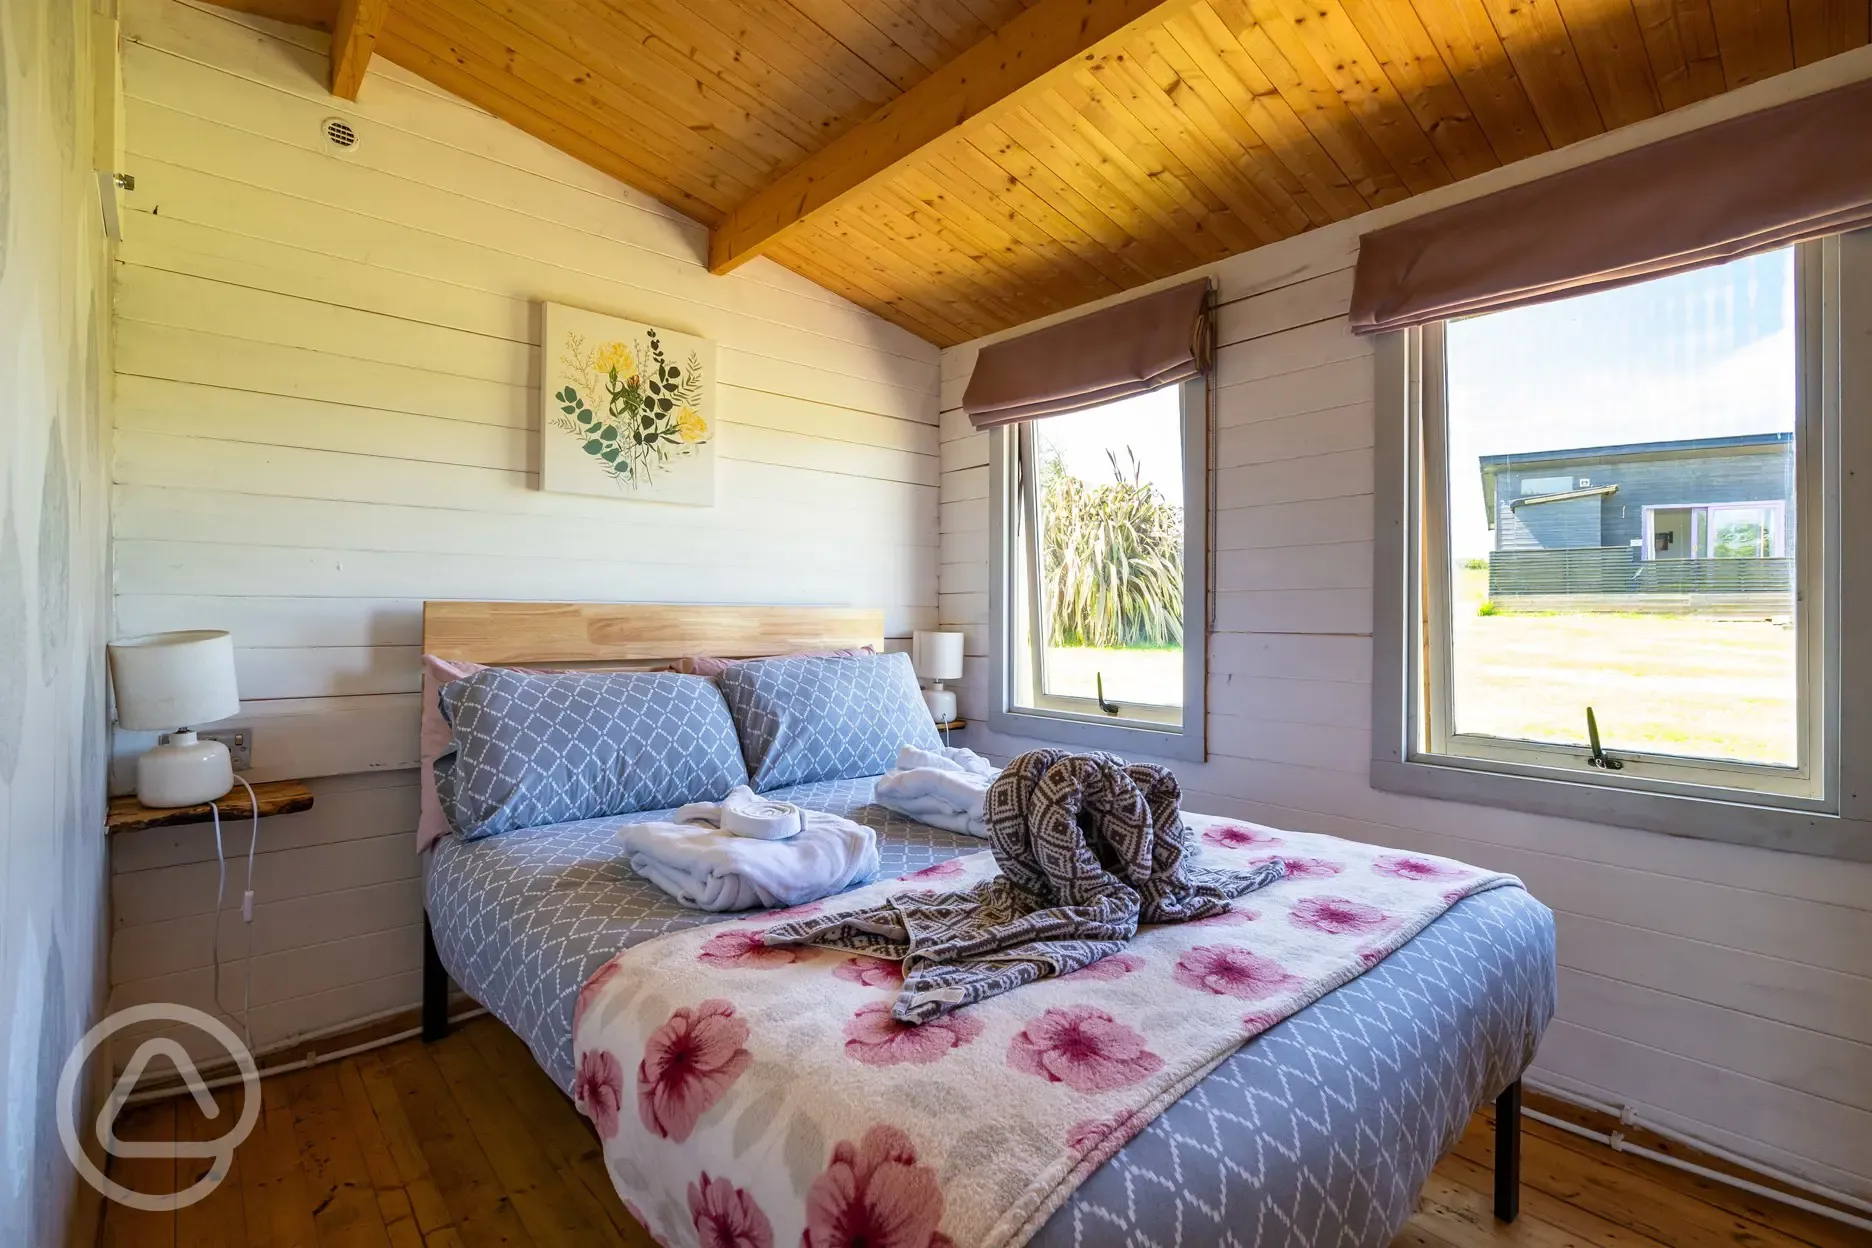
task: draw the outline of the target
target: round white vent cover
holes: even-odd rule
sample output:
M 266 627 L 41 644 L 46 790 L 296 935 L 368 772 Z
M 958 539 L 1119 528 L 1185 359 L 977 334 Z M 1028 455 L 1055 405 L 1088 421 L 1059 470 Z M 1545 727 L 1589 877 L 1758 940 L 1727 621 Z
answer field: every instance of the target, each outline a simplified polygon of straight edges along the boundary
M 346 150 L 354 148 L 359 143 L 359 136 L 350 123 L 344 119 L 333 117 L 321 123 L 322 134 L 328 143 L 335 148 Z

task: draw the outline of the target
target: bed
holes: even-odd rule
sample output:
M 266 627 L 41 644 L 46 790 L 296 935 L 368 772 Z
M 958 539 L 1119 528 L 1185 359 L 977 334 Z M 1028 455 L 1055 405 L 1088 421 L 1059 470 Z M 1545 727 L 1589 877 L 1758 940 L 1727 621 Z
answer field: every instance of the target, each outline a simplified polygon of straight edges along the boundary
M 1554 934 L 1551 913 L 1520 888 L 1502 888 L 1465 898 L 1380 964 L 1242 1046 L 1089 1177 L 1032 1241 L 1046 1246 L 1125 1243 L 1386 1244 L 1410 1214 L 1431 1166 L 1458 1138 L 1477 1105 L 1498 1097 L 1497 1183 L 1496 1215 L 1510 1220 L 1516 1211 L 1520 1077 L 1554 1009 Z M 520 1035 L 561 1089 L 571 1088 L 573 1003 L 589 974 L 623 948 L 681 929 L 734 917 L 689 910 L 630 872 L 613 839 L 620 824 L 668 814 L 646 812 L 516 831 L 470 843 L 448 836 L 425 856 L 425 1036 L 445 1034 L 448 977 Z M 690 652 L 766 654 L 855 642 L 875 625 L 869 619 L 793 608 L 785 627 L 744 609 L 740 624 L 689 608 L 681 620 L 643 615 L 649 609 L 477 604 L 434 604 L 426 614 L 425 651 L 498 663 L 640 663 Z M 903 875 L 982 848 L 982 842 L 912 822 L 873 803 L 870 778 L 799 785 L 775 794 L 876 828 L 884 876 Z

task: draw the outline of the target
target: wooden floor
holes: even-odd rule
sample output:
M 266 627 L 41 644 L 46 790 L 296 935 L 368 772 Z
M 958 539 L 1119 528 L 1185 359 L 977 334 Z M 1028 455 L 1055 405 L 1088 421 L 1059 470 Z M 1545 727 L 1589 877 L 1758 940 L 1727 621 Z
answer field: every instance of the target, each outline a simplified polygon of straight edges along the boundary
M 595 1136 L 509 1030 L 483 1016 L 432 1047 L 413 1040 L 326 1066 L 266 1079 L 260 1123 L 236 1155 L 231 1175 L 208 1199 L 174 1214 L 158 1215 L 109 1206 L 102 1231 L 105 1245 L 280 1248 L 620 1245 L 648 1248 L 651 1241 L 624 1212 L 607 1179 Z M 1418 1211 L 1394 1245 L 1427 1248 L 1526 1245 L 1535 1248 L 1695 1248 L 1852 1248 L 1872 1241 L 1851 1228 L 1625 1155 L 1538 1123 L 1525 1124 L 1522 1217 L 1508 1228 L 1492 1221 L 1491 1123 L 1485 1110 L 1427 1183 Z M 125 1139 L 213 1139 L 240 1109 L 235 1087 L 218 1120 L 209 1123 L 188 1097 L 132 1109 L 118 1124 Z M 111 1176 L 135 1190 L 175 1192 L 206 1172 L 208 1161 L 118 1161 Z

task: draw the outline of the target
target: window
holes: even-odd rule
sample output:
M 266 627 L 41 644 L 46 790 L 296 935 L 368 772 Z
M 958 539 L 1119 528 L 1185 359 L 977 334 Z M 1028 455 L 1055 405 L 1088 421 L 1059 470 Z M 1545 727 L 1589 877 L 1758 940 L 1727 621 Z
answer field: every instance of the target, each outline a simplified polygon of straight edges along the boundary
M 1380 540 L 1373 780 L 1377 787 L 1786 847 L 1858 798 L 1842 796 L 1842 664 L 1845 660 L 1842 600 L 1842 550 L 1842 372 L 1857 365 L 1840 351 L 1842 324 L 1872 292 L 1872 239 L 1852 235 L 1590 294 L 1428 325 L 1380 339 L 1380 510 L 1404 521 Z M 1866 285 L 1857 300 L 1841 297 L 1844 242 Z
M 1206 387 L 1200 379 L 1090 409 L 1024 422 L 992 431 L 995 620 L 994 681 L 1000 695 L 989 716 L 995 730 L 1078 746 L 1181 758 L 1202 758 L 1204 640 L 1206 635 Z

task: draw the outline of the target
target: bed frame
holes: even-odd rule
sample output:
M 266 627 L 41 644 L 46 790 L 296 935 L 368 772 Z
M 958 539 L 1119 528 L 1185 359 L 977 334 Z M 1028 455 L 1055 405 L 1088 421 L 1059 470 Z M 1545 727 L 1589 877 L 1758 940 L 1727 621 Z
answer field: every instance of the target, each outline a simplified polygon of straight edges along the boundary
M 624 670 L 653 666 L 686 656 L 754 658 L 805 650 L 884 645 L 882 611 L 813 607 L 440 601 L 424 603 L 423 653 L 493 666 L 539 665 Z M 1517 1078 L 1495 1100 L 1494 1216 L 1509 1223 L 1518 1217 L 1522 1086 Z M 449 977 L 440 960 L 425 907 L 422 1024 L 423 1041 L 434 1042 L 449 1034 Z

